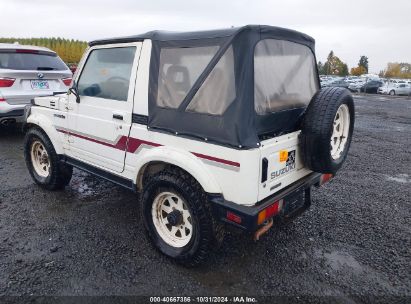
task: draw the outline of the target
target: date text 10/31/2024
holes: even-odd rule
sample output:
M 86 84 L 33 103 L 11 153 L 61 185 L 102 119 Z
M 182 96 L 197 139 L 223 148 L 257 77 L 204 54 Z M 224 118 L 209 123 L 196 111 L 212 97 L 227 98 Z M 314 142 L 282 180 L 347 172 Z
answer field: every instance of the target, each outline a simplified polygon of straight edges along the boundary
M 202 297 L 198 296 L 196 297 L 192 297 L 188 296 L 188 297 L 183 296 L 181 297 L 150 297 L 150 303 L 257 303 L 257 299 L 253 297 L 233 296 L 235 297 Z

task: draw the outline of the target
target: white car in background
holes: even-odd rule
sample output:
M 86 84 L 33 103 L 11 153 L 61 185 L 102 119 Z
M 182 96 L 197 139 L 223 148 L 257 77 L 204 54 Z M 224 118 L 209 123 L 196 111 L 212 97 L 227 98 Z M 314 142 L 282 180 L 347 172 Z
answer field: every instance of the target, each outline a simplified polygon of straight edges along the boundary
M 57 93 L 67 92 L 72 80 L 72 73 L 66 65 L 58 56 L 55 52 L 43 47 L 15 44 L 6 44 L 0 43 L 0 124 L 7 124 L 23 121 L 24 108 L 34 97 L 41 96 L 53 95 Z
M 389 83 L 385 83 L 383 86 L 379 87 L 377 93 L 380 94 L 389 94 L 389 93 L 392 88 L 395 88 L 395 86 L 393 86 L 393 85 Z
M 395 86 L 389 88 L 388 93 L 388 94 L 393 96 L 396 95 L 410 95 L 411 93 L 411 85 L 404 83 L 400 83 Z
M 348 89 L 353 92 L 358 92 L 361 86 L 363 86 L 365 83 L 366 82 L 361 79 L 359 79 L 349 84 Z

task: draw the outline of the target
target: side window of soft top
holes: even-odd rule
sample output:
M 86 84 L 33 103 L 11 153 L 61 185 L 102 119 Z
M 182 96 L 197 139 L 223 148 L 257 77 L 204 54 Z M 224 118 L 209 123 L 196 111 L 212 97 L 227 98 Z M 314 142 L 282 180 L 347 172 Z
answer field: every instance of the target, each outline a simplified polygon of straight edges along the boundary
M 78 81 L 78 88 L 80 96 L 85 96 L 122 101 L 127 101 L 132 67 L 136 51 L 136 47 L 117 47 L 115 48 L 105 48 L 93 50 L 89 55 Z

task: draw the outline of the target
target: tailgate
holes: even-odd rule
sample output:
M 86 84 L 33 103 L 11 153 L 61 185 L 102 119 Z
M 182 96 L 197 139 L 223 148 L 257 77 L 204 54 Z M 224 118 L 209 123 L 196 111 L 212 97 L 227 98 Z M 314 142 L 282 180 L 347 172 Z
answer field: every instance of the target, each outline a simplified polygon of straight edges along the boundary
M 60 79 L 71 78 L 71 72 L 67 71 L 46 71 L 24 70 L 10 70 L 2 69 L 1 72 L 2 77 L 12 78 L 16 80 L 12 87 L 2 88 L 2 94 L 9 104 L 14 105 L 18 105 L 29 104 L 32 99 L 39 96 L 47 96 L 52 95 L 56 92 L 67 92 L 68 88 Z
M 261 166 L 259 182 L 259 191 L 258 202 L 295 182 L 312 172 L 305 168 L 302 162 L 301 153 L 298 142 L 298 136 L 301 132 L 299 131 L 266 140 L 261 142 L 260 152 L 261 158 Z M 266 181 L 262 182 L 263 178 L 263 174 L 267 176 Z M 267 168 L 266 173 L 264 167 Z

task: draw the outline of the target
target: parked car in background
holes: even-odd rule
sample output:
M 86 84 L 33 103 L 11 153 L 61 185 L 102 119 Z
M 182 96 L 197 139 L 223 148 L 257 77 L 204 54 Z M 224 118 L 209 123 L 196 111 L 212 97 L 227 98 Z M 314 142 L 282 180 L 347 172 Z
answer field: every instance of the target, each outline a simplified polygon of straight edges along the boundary
M 361 86 L 359 88 L 359 92 L 371 93 L 375 93 L 375 95 L 378 91 L 378 88 L 382 86 L 384 84 L 380 81 L 372 80 L 365 83 Z
M 321 87 L 326 87 L 330 86 L 330 84 L 335 82 L 338 81 L 344 80 L 344 78 L 340 76 L 332 75 L 321 75 L 320 77 L 320 81 Z
M 372 74 L 363 74 L 358 77 L 361 79 L 362 79 L 367 82 L 370 81 L 382 81 L 382 79 L 378 76 L 380 75 Z
M 348 88 L 349 85 L 350 84 L 343 80 L 337 80 L 332 82 L 327 85 L 329 87 L 339 87 Z
M 396 87 L 393 84 L 389 83 L 385 83 L 384 85 L 378 88 L 377 93 L 380 94 L 389 94 L 390 90 L 393 90 L 391 89 Z
M 392 87 L 388 90 L 388 94 L 393 96 L 396 95 L 410 95 L 411 93 L 411 85 L 405 83 L 401 83 L 397 85 Z
M 354 81 L 360 78 L 357 76 L 346 76 L 344 80 L 348 82 Z
M 363 80 L 359 79 L 355 81 L 350 83 L 348 87 L 349 90 L 353 92 L 358 92 L 361 86 L 362 86 L 366 83 Z
M 72 80 L 72 73 L 63 61 L 59 58 L 57 54 L 49 49 L 42 47 L 14 44 L 4 44 L 0 43 L 0 124 L 7 124 L 23 121 L 24 108 L 34 97 L 52 95 L 56 93 L 67 92 Z

